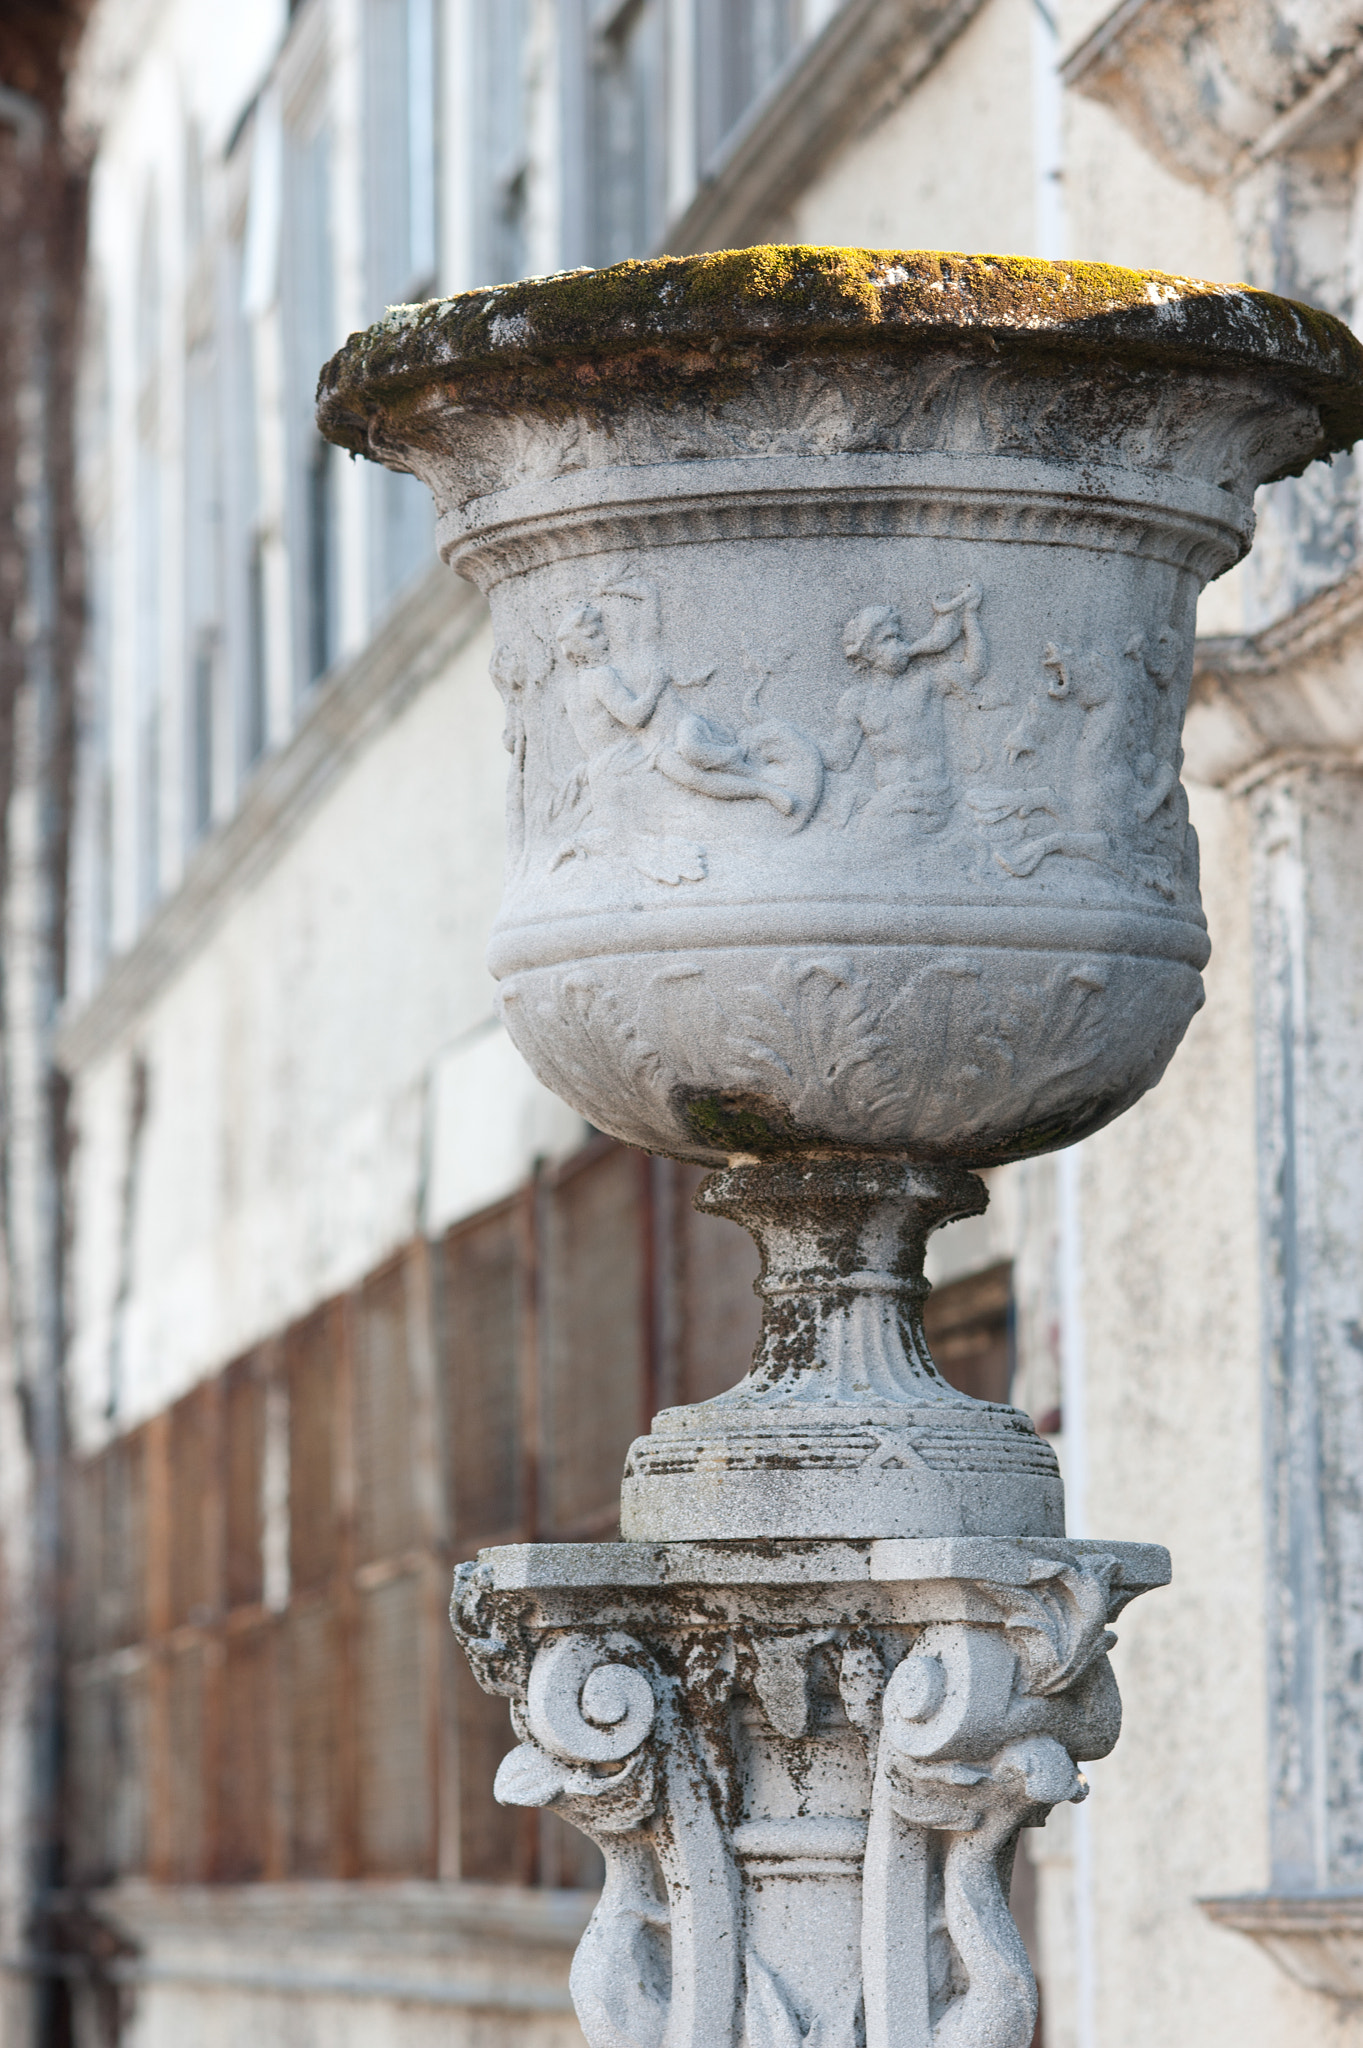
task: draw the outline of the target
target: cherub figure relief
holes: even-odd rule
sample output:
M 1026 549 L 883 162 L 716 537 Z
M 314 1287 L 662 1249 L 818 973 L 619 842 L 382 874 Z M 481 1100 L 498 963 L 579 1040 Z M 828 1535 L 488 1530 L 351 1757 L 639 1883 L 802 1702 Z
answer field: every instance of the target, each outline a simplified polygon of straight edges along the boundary
M 526 731 L 522 702 L 525 679 L 524 664 L 516 651 L 506 644 L 497 644 L 490 666 L 491 677 L 502 698 L 505 712 L 502 743 L 512 760 L 506 794 L 506 826 L 509 863 L 514 867 L 522 859 L 526 841 L 525 796 L 525 765 Z
M 593 600 L 571 608 L 560 623 L 556 639 L 570 669 L 564 694 L 568 717 L 584 758 L 556 800 L 551 815 L 586 800 L 587 816 L 575 834 L 562 843 L 551 860 L 552 869 L 573 858 L 609 850 L 625 851 L 643 874 L 671 884 L 704 878 L 703 848 L 650 830 L 647 777 L 658 751 L 658 738 L 645 735 L 671 678 L 662 657 L 658 588 L 644 579 L 623 579 L 600 586 Z M 621 599 L 640 607 L 638 632 L 630 634 L 624 654 L 617 651 L 598 600 Z
M 658 751 L 657 765 L 673 782 L 698 794 L 727 801 L 763 800 L 798 831 L 819 804 L 825 778 L 820 750 L 798 730 L 784 721 L 766 721 L 735 733 L 703 715 L 687 712 L 678 721 L 672 744 Z
M 844 792 L 840 808 L 843 821 L 858 809 L 866 819 L 910 815 L 928 832 L 942 829 L 954 802 L 948 763 L 943 703 L 945 695 L 977 685 L 987 671 L 987 648 L 979 622 L 982 587 L 973 581 L 950 597 L 932 601 L 937 622 L 917 641 L 907 638 L 899 612 L 891 605 L 869 605 L 848 621 L 842 636 L 843 653 L 859 677 L 838 702 L 834 733 L 822 750 L 827 768 L 846 774 L 865 749 L 873 764 L 874 790 L 866 797 L 854 789 Z M 950 662 L 928 660 L 960 644 L 962 656 Z

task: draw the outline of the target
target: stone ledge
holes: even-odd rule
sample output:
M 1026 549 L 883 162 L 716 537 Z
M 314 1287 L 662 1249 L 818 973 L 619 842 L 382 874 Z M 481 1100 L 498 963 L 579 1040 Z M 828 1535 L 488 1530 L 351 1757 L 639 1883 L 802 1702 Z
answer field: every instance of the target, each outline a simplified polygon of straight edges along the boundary
M 1244 1934 L 1257 1943 L 1291 1978 L 1309 1989 L 1341 1999 L 1363 2000 L 1363 1894 L 1264 1894 L 1202 1900 L 1198 1902 L 1209 1920 Z
M 1355 771 L 1363 765 L 1363 691 L 1355 651 L 1363 623 L 1363 569 L 1358 567 L 1255 635 L 1206 637 L 1196 643 L 1193 687 L 1184 735 L 1187 774 L 1194 780 L 1240 794 L 1273 773 L 1303 765 Z
M 1170 1553 L 1157 1544 L 1087 1539 L 957 1537 L 778 1543 L 634 1543 L 507 1545 L 479 1553 L 491 1569 L 490 1591 L 604 1587 L 629 1588 L 734 1585 L 813 1585 L 823 1583 L 911 1583 L 968 1579 L 1008 1585 L 1028 1585 L 1037 1562 L 1112 1557 L 1118 1561 L 1120 1590 L 1128 1597 L 1170 1582 Z
M 266 1882 L 240 1885 L 164 1885 L 133 1878 L 80 1896 L 58 1894 L 53 1904 L 72 1903 L 118 1938 L 120 1953 L 95 1957 L 79 1948 L 0 1958 L 0 1970 L 23 1976 L 61 1976 L 229 1995 L 275 1995 L 400 2003 L 438 2008 L 550 2016 L 573 2012 L 567 1984 L 568 1961 L 596 1903 L 596 1893 L 408 1880 Z

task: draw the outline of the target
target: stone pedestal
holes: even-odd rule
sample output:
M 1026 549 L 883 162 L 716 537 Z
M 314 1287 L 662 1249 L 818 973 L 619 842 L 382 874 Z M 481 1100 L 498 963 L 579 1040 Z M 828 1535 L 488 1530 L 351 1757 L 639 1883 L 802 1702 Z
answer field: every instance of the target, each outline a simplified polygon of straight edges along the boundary
M 519 1744 L 500 1766 L 495 1792 L 506 1803 L 551 1807 L 598 1843 L 607 1862 L 605 1891 L 573 1965 L 572 1995 L 593 2048 L 797 2047 L 806 2039 L 843 2048 L 938 2048 L 944 2043 L 1026 2048 L 1037 2002 L 1028 1960 L 1007 1907 L 1018 1831 L 1087 1791 L 1077 1765 L 1110 1752 L 1121 1724 L 1107 1625 L 1133 1596 L 1168 1579 L 1168 1553 L 1143 1544 L 963 1537 L 861 1542 L 551 1545 L 497 1549 L 459 1570 L 452 1617 L 482 1685 L 509 1697 Z

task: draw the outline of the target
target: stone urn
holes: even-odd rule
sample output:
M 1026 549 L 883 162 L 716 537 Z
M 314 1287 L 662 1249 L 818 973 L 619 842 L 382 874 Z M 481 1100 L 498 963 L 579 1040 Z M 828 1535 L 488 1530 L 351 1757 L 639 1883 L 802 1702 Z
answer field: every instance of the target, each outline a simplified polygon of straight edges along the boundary
M 1179 760 L 1199 590 L 1248 549 L 1255 487 L 1348 443 L 1360 427 L 1359 344 L 1330 318 L 1249 290 L 1090 266 L 896 252 L 770 248 L 572 273 L 403 309 L 349 343 L 322 374 L 319 421 L 332 440 L 423 477 L 436 497 L 442 555 L 489 595 L 509 756 L 507 885 L 489 950 L 507 1029 L 537 1074 L 597 1127 L 650 1150 L 727 1166 L 700 1199 L 759 1235 L 767 1316 L 753 1376 L 706 1410 L 664 1417 L 631 1457 L 623 1499 L 627 1535 L 1058 1534 L 1064 1519 L 1053 1457 L 1021 1417 L 956 1397 L 935 1375 L 918 1324 L 923 1233 L 984 1199 L 968 1168 L 1041 1152 L 1095 1131 L 1156 1083 L 1200 1002 L 1208 943 Z
M 569 273 L 393 311 L 325 367 L 317 416 L 329 438 L 429 483 L 445 560 L 488 593 L 509 756 L 506 893 L 489 948 L 507 1029 L 537 1074 L 596 1126 L 643 1148 L 714 1165 L 698 1204 L 748 1226 L 762 1249 L 763 1326 L 750 1376 L 716 1401 L 660 1415 L 626 1464 L 620 1545 L 490 1552 L 461 1579 L 455 1618 L 482 1681 L 514 1699 L 521 1742 L 499 1774 L 499 1797 L 558 1807 L 607 1851 L 608 1888 L 574 1970 L 579 2013 L 594 2048 L 796 2048 L 815 2033 L 832 2048 L 1026 2048 L 1036 2001 L 1004 1898 L 1017 1831 L 1083 1790 L 1075 1763 L 1111 1748 L 1119 1721 L 1105 1623 L 1169 1566 L 1150 1546 L 1067 1542 L 1056 1460 L 1022 1414 L 960 1396 L 937 1375 L 922 1336 L 923 1242 L 933 1226 L 984 1206 L 976 1168 L 1065 1146 L 1118 1116 L 1158 1080 L 1200 1003 L 1208 944 L 1180 763 L 1198 592 L 1250 546 L 1255 487 L 1349 445 L 1363 428 L 1363 350 L 1338 322 L 1275 297 L 1155 273 L 921 252 L 767 248 Z

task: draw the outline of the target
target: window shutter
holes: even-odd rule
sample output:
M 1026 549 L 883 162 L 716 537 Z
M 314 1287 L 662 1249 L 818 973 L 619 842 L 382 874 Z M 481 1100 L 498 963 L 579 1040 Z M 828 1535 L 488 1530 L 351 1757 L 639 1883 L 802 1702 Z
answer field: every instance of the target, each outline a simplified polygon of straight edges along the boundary
M 523 1511 L 521 1420 L 525 1271 L 523 1206 L 517 1202 L 452 1231 L 443 1242 L 439 1263 L 439 1296 L 441 1376 L 455 1542 L 461 1557 L 485 1544 L 519 1535 Z
M 221 1603 L 216 1536 L 220 1496 L 217 1454 L 218 1388 L 210 1382 L 187 1395 L 170 1410 L 169 1463 L 170 1527 L 169 1569 L 171 1626 L 203 1623 L 216 1613 Z
M 254 1355 L 229 1368 L 224 1376 L 223 1403 L 226 1539 L 226 1599 L 229 1608 L 260 1603 L 263 1597 L 262 1494 L 265 1417 L 265 1384 L 259 1361 Z
M 144 1663 L 76 1672 L 69 1691 L 71 1836 L 72 1875 L 78 1884 L 98 1884 L 145 1869 L 146 1856 L 147 1676 Z
M 264 1877 L 269 1861 L 273 1783 L 272 1748 L 275 1702 L 273 1680 L 274 1624 L 230 1631 L 226 1639 L 223 1665 L 221 1731 L 217 1779 L 218 1833 L 215 1874 L 223 1880 L 240 1882 Z
M 463 1880 L 505 1884 L 531 1882 L 536 1815 L 525 1809 L 498 1805 L 491 1790 L 499 1763 L 516 1745 L 506 1698 L 486 1694 L 479 1688 L 461 1651 L 452 1663 L 453 1699 L 457 1730 L 459 1875 Z
M 944 1378 L 959 1390 L 978 1399 L 1007 1402 L 1012 1375 L 1012 1262 L 1003 1262 L 984 1271 L 933 1289 L 924 1311 L 924 1329 L 932 1355 Z
M 760 1323 L 760 1303 L 753 1290 L 760 1264 L 756 1245 L 747 1231 L 728 1219 L 701 1215 L 690 1205 L 707 1168 L 678 1167 L 675 1203 L 681 1360 L 676 1397 L 680 1404 L 706 1400 L 736 1384 L 749 1370 Z
M 147 1435 L 143 1429 L 112 1444 L 102 1459 L 106 1467 L 103 1534 L 104 1558 L 101 1567 L 103 1586 L 100 1646 L 111 1650 L 141 1641 L 147 1627 Z
M 560 1816 L 550 1811 L 539 1811 L 538 1816 L 538 1882 L 543 1888 L 599 1890 L 605 1881 L 604 1858 L 595 1844 L 572 1827 Z
M 289 1480 L 290 1578 L 295 1588 L 313 1587 L 327 1580 L 338 1564 L 338 1509 L 337 1464 L 340 1385 L 341 1306 L 333 1302 L 288 1332 L 284 1341 L 284 1369 L 289 1398 Z
M 362 1589 L 359 1595 L 356 1702 L 359 1779 L 359 1842 L 361 1871 L 367 1875 L 434 1875 L 435 1812 L 422 1673 L 423 1583 L 421 1575 L 408 1571 Z
M 340 1632 L 332 1598 L 295 1600 L 285 1625 L 283 1662 L 285 1679 L 289 1794 L 288 1860 L 291 1874 L 301 1877 L 339 1876 L 342 1864 L 339 1821 L 341 1782 L 340 1755 Z
M 166 1675 L 167 1743 L 162 1784 L 165 1875 L 172 1882 L 197 1882 L 206 1877 L 207 1818 L 206 1795 L 207 1653 L 202 1641 L 171 1651 Z
M 645 1425 L 650 1308 L 645 1295 L 649 1254 L 648 1162 L 641 1154 L 614 1145 L 592 1150 L 557 1174 L 545 1190 L 542 1377 L 540 1417 L 541 1518 L 546 1531 L 562 1536 L 607 1534 L 617 1521 L 620 1477 L 628 1446 Z
M 356 1562 L 359 1566 L 401 1554 L 419 1542 L 421 1533 L 417 1489 L 414 1483 L 412 1429 L 412 1393 L 408 1346 L 406 1273 L 401 1262 L 376 1275 L 361 1289 L 355 1314 L 355 1448 L 356 1470 L 355 1520 Z

